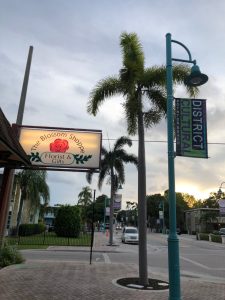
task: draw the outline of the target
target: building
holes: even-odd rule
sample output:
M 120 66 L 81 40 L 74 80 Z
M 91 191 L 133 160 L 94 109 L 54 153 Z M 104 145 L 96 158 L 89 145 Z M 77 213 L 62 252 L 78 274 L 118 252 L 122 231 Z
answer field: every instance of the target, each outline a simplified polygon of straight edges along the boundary
M 225 216 L 221 216 L 219 212 L 219 209 L 215 208 L 199 208 L 195 209 L 192 209 L 185 211 L 185 223 L 188 234 L 194 234 L 198 233 L 211 232 L 215 230 L 219 230 L 219 228 L 224 227 L 225 227 Z

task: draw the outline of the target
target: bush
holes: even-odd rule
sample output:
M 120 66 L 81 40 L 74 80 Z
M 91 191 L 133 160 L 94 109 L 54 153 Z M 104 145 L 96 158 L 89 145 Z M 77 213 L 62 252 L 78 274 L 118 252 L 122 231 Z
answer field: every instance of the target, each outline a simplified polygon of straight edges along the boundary
M 204 240 L 209 241 L 209 235 L 206 233 L 199 233 L 199 238 L 200 240 Z
M 218 243 L 222 243 L 222 237 L 219 235 L 215 235 L 211 234 L 211 241 L 214 242 Z
M 44 230 L 45 232 L 45 225 L 41 223 L 37 224 L 21 224 L 19 227 L 19 236 L 28 236 L 36 234 L 39 234 L 43 232 Z
M 215 235 L 220 235 L 219 231 L 213 231 L 212 234 Z
M 60 207 L 56 216 L 55 221 L 55 232 L 57 236 L 64 237 L 78 237 L 80 233 L 81 225 L 80 212 L 78 207 L 76 206 L 72 206 L 67 205 Z
M 16 248 L 12 246 L 6 245 L 1 249 L 0 250 L 0 267 L 5 267 L 14 264 L 18 264 L 24 262 L 24 260 L 22 256 Z

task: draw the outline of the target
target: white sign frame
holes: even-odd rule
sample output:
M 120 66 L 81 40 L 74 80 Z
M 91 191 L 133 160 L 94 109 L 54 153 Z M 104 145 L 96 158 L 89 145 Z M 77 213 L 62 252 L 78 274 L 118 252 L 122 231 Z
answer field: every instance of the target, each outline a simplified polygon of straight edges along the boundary
M 67 170 L 78 170 L 80 171 L 91 170 L 95 171 L 100 169 L 100 159 L 102 143 L 102 131 L 100 130 L 79 129 L 32 126 L 18 126 L 20 131 L 20 135 L 19 141 L 25 152 L 28 156 L 33 168 L 55 169 L 60 170 L 60 169 Z

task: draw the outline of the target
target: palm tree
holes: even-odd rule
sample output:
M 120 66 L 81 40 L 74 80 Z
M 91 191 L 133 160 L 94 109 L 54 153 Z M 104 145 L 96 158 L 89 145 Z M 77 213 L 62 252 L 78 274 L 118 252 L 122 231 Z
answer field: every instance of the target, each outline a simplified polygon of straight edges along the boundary
M 26 199 L 30 200 L 33 207 L 40 207 L 42 201 L 44 205 L 48 204 L 50 196 L 49 193 L 49 188 L 46 182 L 47 176 L 47 175 L 46 171 L 40 170 L 24 170 L 20 172 L 19 172 L 16 178 L 21 190 L 21 196 L 18 214 L 17 217 L 17 221 L 16 232 L 18 235 L 19 227 L 19 226 L 21 222 L 23 207 L 24 202 Z
M 132 142 L 129 138 L 125 137 L 121 137 L 116 140 L 112 150 L 108 151 L 102 146 L 101 153 L 101 166 L 98 181 L 98 186 L 100 190 L 104 180 L 108 175 L 110 180 L 111 186 L 110 212 L 110 227 L 109 244 L 112 245 L 113 243 L 113 226 L 114 204 L 114 196 L 117 190 L 118 190 L 119 184 L 124 184 L 125 178 L 124 163 L 132 163 L 137 166 L 138 162 L 136 156 L 132 154 L 128 154 L 123 148 L 125 145 L 132 146 Z M 89 172 L 87 175 L 87 179 L 90 184 L 92 177 L 93 173 Z
M 88 217 L 88 209 L 92 202 L 91 200 L 92 198 L 92 192 L 90 188 L 91 187 L 85 186 L 87 187 L 83 187 L 81 192 L 78 195 L 78 206 L 80 206 L 80 210 L 81 218 L 83 225 L 83 226 L 89 222 Z
M 101 104 L 109 97 L 117 95 L 121 95 L 125 98 L 123 104 L 127 121 L 127 128 L 128 134 L 133 135 L 138 134 L 139 141 L 138 144 L 138 214 L 139 236 L 139 280 L 142 285 L 147 285 L 148 281 L 147 266 L 147 247 L 146 232 L 147 228 L 146 203 L 146 173 L 145 156 L 144 127 L 149 128 L 158 123 L 166 114 L 166 66 L 154 66 L 149 68 L 145 68 L 144 63 L 144 53 L 136 33 L 121 33 L 120 44 L 122 50 L 123 60 L 123 65 L 119 72 L 119 76 L 111 76 L 99 81 L 93 90 L 91 91 L 87 109 L 90 114 L 96 115 Z M 175 65 L 173 68 L 173 79 L 174 83 L 184 83 L 184 79 L 189 73 L 189 68 L 185 65 Z M 148 100 L 151 106 L 144 113 L 144 100 Z M 194 90 L 186 86 L 188 93 Z
M 92 203 L 91 198 L 92 200 L 92 192 L 90 188 L 91 187 L 85 186 L 87 187 L 83 187 L 81 192 L 78 195 L 78 205 L 80 205 L 86 207 Z

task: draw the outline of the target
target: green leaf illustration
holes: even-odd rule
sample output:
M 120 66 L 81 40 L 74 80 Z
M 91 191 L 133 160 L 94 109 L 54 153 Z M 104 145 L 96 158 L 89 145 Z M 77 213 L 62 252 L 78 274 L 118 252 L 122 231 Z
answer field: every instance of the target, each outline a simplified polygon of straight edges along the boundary
M 39 152 L 33 153 L 32 151 L 30 156 L 29 154 L 28 156 L 31 162 L 41 162 L 40 155 L 39 157 Z
M 84 155 L 75 154 L 73 155 L 76 161 L 76 164 L 84 164 L 84 162 L 86 162 L 93 156 L 91 155 L 86 155 L 88 156 Z

